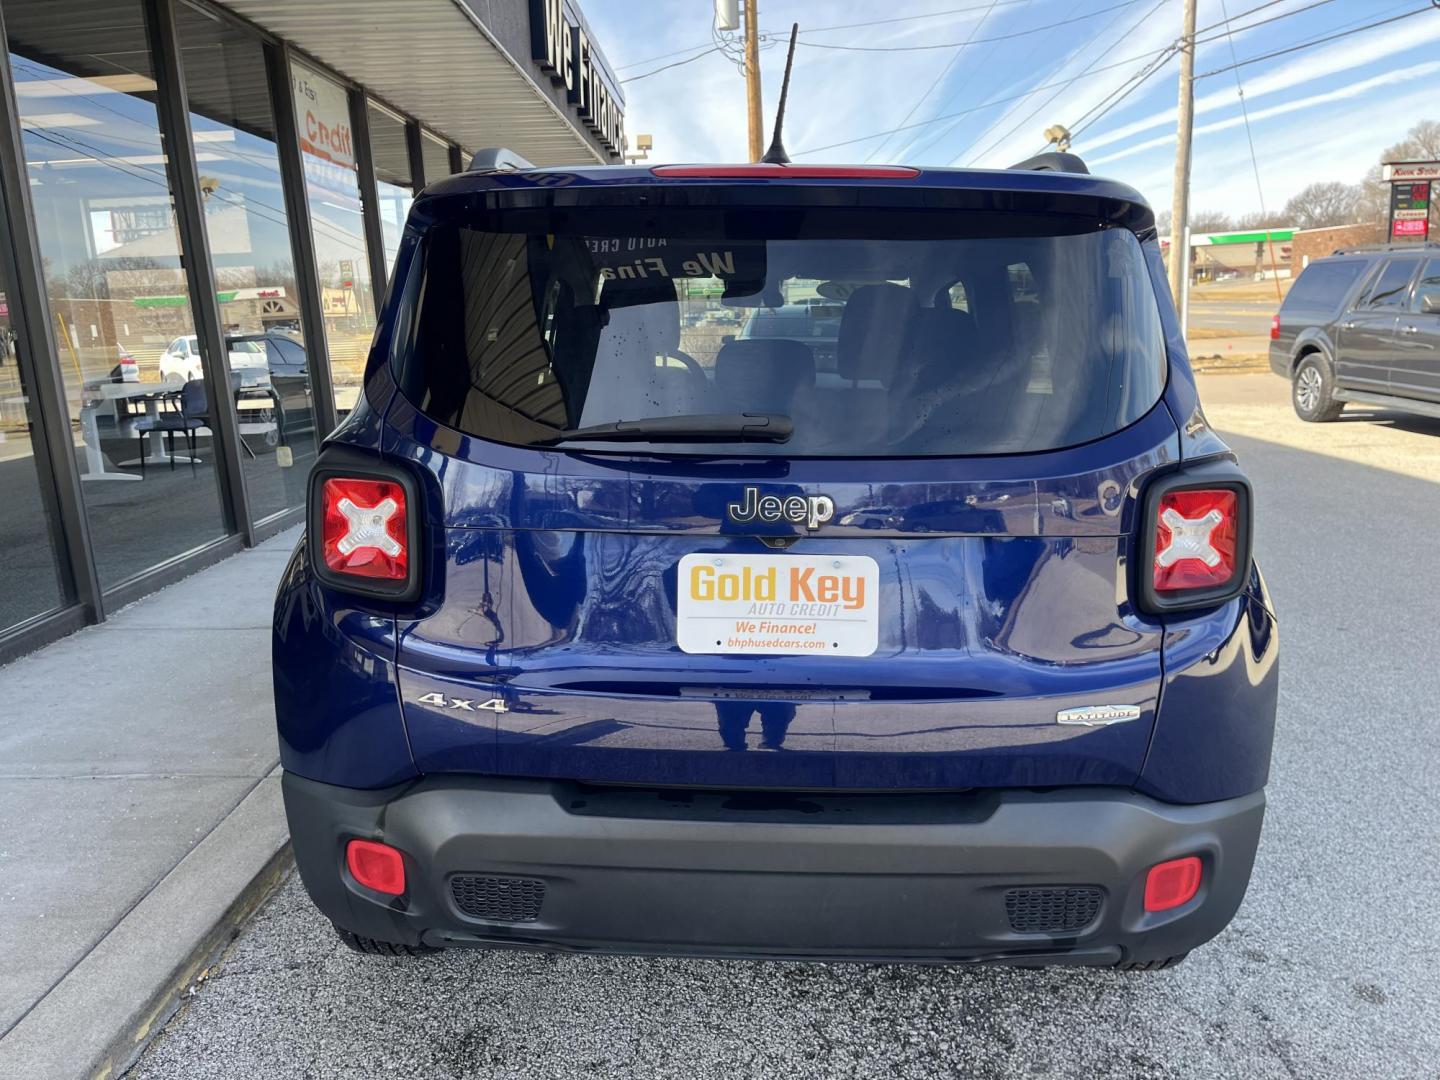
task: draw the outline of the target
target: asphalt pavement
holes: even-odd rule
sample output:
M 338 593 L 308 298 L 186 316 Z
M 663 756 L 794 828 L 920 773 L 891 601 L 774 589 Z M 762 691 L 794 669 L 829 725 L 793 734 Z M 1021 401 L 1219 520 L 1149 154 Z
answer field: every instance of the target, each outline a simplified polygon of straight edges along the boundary
M 460 952 L 413 960 L 365 958 L 344 951 L 293 878 L 263 910 L 130 1073 L 133 1080 L 296 1077 L 969 1077 L 1438 1077 L 1440 1069 L 1440 861 L 1435 857 L 1440 829 L 1440 636 L 1436 630 L 1440 575 L 1433 533 L 1440 520 L 1440 422 L 1358 411 L 1333 425 L 1303 425 L 1290 413 L 1284 382 L 1265 375 L 1204 377 L 1207 412 L 1242 457 L 1258 492 L 1257 552 L 1278 606 L 1282 643 L 1281 709 L 1267 821 L 1251 890 L 1231 928 L 1176 969 L 1160 973 L 755 963 Z

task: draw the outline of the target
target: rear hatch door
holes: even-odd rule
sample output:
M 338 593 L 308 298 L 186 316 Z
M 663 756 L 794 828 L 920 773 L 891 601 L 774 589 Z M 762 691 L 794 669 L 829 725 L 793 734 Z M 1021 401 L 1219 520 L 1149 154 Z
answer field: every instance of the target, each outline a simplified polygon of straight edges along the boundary
M 1159 701 L 1162 626 L 1132 608 L 1126 581 L 1139 480 L 1178 457 L 1178 432 L 1162 403 L 1166 360 L 1153 288 L 1136 235 L 1082 216 L 836 209 L 810 191 L 794 205 L 735 209 L 710 194 L 664 209 L 418 205 L 428 227 L 405 278 L 419 313 L 395 352 L 401 392 L 386 415 L 385 450 L 430 475 L 429 528 L 439 551 L 423 607 L 399 623 L 399 679 L 411 744 L 423 772 L 466 771 L 642 784 L 866 789 L 1132 783 L 1141 766 Z

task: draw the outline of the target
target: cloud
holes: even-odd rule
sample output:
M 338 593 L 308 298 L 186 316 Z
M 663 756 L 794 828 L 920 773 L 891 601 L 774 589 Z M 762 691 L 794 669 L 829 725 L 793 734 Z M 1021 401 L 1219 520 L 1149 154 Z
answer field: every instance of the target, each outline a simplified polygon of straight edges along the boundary
M 1246 74 L 1255 69 L 1241 69 L 1246 101 L 1288 90 L 1321 79 L 1332 79 L 1344 71 L 1351 70 L 1382 60 L 1393 60 L 1397 50 L 1396 27 L 1386 26 L 1302 53 L 1273 70 L 1258 74 Z M 1088 153 L 1154 128 L 1175 127 L 1177 108 L 1170 107 L 1093 136 L 1085 135 L 1083 148 Z M 1223 88 L 1196 96 L 1195 115 L 1236 106 L 1238 99 L 1232 83 Z M 1440 19 L 1425 19 L 1404 37 L 1402 48 L 1407 49 L 1440 40 Z M 1214 42 L 1204 57 L 1222 67 L 1230 62 L 1229 48 L 1221 42 Z M 1197 72 L 1203 72 L 1207 66 L 1197 56 Z
M 1357 181 L 1377 162 L 1383 147 L 1401 139 L 1416 117 L 1434 109 L 1434 89 L 1429 87 L 1386 102 L 1387 108 L 1377 113 L 1370 103 L 1357 104 L 1342 112 L 1326 112 L 1323 136 L 1315 125 L 1273 125 L 1264 133 L 1257 132 L 1256 147 L 1267 208 L 1276 210 L 1306 185 L 1317 180 Z M 1242 213 L 1259 206 L 1248 146 L 1242 138 L 1197 148 L 1192 176 L 1192 208 Z M 1139 189 L 1157 206 L 1168 206 L 1173 163 L 1169 154 L 1163 152 L 1129 170 L 1105 171 Z
M 1343 86 L 1337 89 L 1257 110 L 1251 109 L 1248 116 L 1252 126 L 1263 120 L 1290 113 L 1310 110 L 1324 104 L 1364 95 L 1377 88 L 1390 87 L 1402 82 L 1424 77 L 1440 72 L 1440 62 L 1429 62 Z M 1096 166 L 1133 156 L 1150 149 L 1175 144 L 1176 136 L 1174 132 L 1137 143 L 1111 154 L 1092 158 L 1087 156 L 1087 165 Z M 1199 136 L 1243 126 L 1245 118 L 1242 113 L 1225 119 L 1195 126 L 1194 135 Z

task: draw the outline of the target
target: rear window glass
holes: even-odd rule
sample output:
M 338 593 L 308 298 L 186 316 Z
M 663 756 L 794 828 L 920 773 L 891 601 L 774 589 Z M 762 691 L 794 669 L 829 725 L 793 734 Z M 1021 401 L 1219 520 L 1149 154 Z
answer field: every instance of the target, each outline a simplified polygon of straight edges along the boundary
M 609 450 L 799 456 L 971 455 L 1055 449 L 1106 435 L 1140 418 L 1164 390 L 1165 354 L 1157 307 L 1138 239 L 1127 230 L 1062 220 L 1024 226 L 1043 235 L 1005 236 L 994 214 L 968 234 L 960 215 L 750 209 L 743 214 L 712 212 L 531 211 L 492 215 L 487 227 L 432 224 L 413 269 L 417 310 L 412 339 L 399 350 L 404 391 L 432 418 L 466 433 L 507 443 Z M 791 434 L 781 442 L 747 442 L 722 419 L 747 413 L 786 418 Z M 621 443 L 582 428 L 681 417 L 679 425 Z M 710 431 L 698 440 L 682 418 L 701 418 Z
M 1335 312 L 1366 266 L 1364 259 L 1332 262 L 1316 262 L 1305 268 L 1291 288 L 1283 304 L 1286 313 L 1312 313 L 1323 315 Z

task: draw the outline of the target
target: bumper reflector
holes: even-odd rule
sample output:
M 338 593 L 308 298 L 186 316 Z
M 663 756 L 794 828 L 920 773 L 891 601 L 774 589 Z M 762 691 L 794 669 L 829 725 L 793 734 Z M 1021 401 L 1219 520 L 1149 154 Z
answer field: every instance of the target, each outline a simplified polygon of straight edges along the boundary
M 1147 876 L 1144 897 L 1144 907 L 1147 912 L 1161 912 L 1176 908 L 1190 901 L 1197 893 L 1202 880 L 1202 863 L 1198 857 L 1189 856 L 1160 863 L 1151 867 Z
M 399 895 L 405 892 L 405 872 L 402 854 L 399 850 L 383 843 L 363 840 L 350 840 L 346 849 L 346 861 L 348 869 L 357 882 L 363 886 L 387 895 Z

